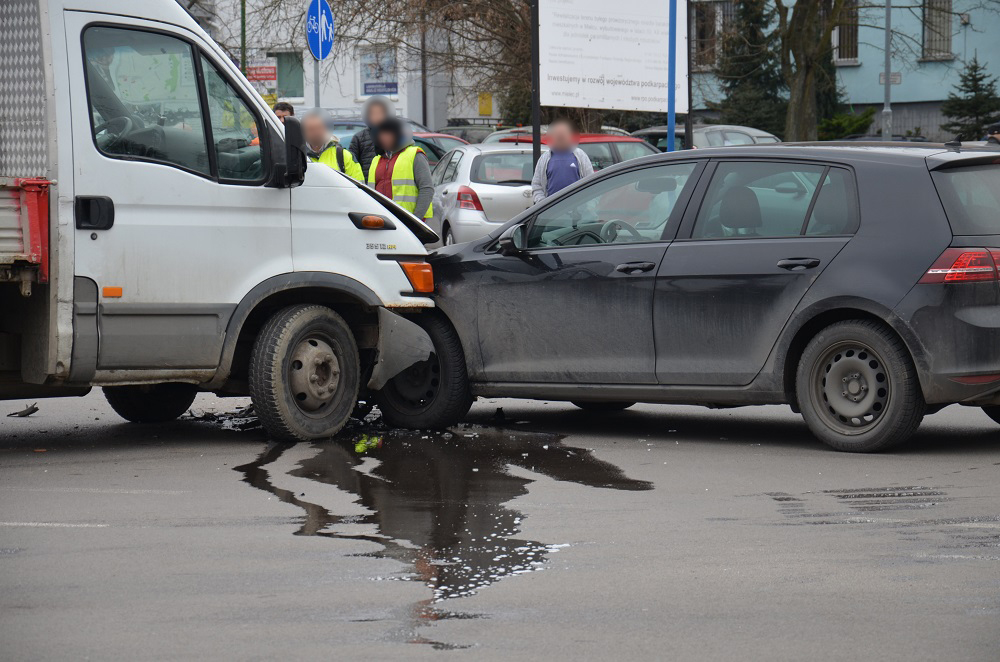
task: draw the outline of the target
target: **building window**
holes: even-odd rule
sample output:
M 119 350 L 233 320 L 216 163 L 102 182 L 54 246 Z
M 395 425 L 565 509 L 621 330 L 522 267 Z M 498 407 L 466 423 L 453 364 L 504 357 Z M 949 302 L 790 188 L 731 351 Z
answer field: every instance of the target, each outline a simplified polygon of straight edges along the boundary
M 952 49 L 952 0 L 923 0 L 923 34 L 922 59 L 929 60 L 949 60 L 953 58 Z
M 274 94 L 279 98 L 304 98 L 304 75 L 303 56 L 302 52 L 273 52 L 266 55 L 276 58 L 277 72 L 277 87 Z
M 721 38 L 731 24 L 735 11 L 735 2 L 731 0 L 700 0 L 691 4 L 692 12 L 691 18 L 693 43 L 692 48 L 692 68 L 696 71 L 711 71 L 716 65 L 721 52 Z
M 859 43 L 858 38 L 859 25 L 857 0 L 848 0 L 845 4 L 840 22 L 834 29 L 833 34 L 834 59 L 836 64 L 841 65 L 857 64 L 859 55 L 858 50 Z

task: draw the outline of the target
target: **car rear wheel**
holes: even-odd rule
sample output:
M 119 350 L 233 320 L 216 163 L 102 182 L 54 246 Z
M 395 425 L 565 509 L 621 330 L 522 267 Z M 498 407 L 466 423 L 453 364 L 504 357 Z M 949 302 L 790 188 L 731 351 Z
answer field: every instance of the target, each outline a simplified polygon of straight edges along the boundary
M 857 320 L 837 323 L 822 330 L 808 344 L 799 362 L 796 378 L 796 395 L 803 416 L 811 431 L 821 440 L 837 450 L 853 452 L 879 452 L 908 439 L 919 426 L 926 408 L 912 361 L 904 344 L 889 330 L 877 322 Z
M 410 318 L 428 333 L 435 349 L 429 358 L 410 367 L 394 377 L 379 391 L 374 394 L 374 398 L 386 422 L 393 426 L 418 429 L 439 429 L 459 422 L 467 413 L 473 402 L 461 342 L 451 323 L 441 314 L 429 311 Z
M 198 390 L 194 385 L 182 383 L 162 383 L 163 384 L 103 387 L 104 394 L 112 409 L 123 418 L 133 423 L 160 423 L 174 420 L 186 412 L 193 402 Z
M 453 234 L 451 228 L 446 226 L 445 231 L 444 229 L 443 245 L 447 246 L 454 245 L 456 242 Z
M 606 412 L 621 411 L 627 409 L 635 404 L 635 402 L 602 402 L 580 401 L 572 401 L 572 404 L 581 409 L 594 412 Z
M 251 355 L 250 374 L 250 390 L 255 409 L 270 438 L 281 441 L 313 440 L 333 436 L 348 422 L 358 399 L 360 377 L 359 354 L 354 336 L 343 318 L 330 308 L 318 305 L 296 305 L 277 312 L 268 321 L 258 335 Z

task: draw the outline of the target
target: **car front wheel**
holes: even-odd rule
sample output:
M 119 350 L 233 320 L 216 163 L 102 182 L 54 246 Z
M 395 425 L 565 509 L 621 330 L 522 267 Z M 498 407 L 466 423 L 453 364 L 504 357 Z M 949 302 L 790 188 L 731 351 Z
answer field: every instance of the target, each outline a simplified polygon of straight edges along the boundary
M 386 422 L 393 426 L 418 429 L 440 429 L 459 422 L 468 412 L 474 399 L 471 393 L 463 351 L 459 337 L 450 322 L 441 314 L 430 310 L 410 318 L 427 332 L 435 349 L 429 358 L 406 369 L 394 377 L 379 391 L 374 394 L 374 398 Z
M 914 366 L 905 345 L 886 327 L 874 321 L 858 320 L 836 323 L 820 331 L 807 345 L 799 362 L 796 378 L 796 396 L 803 416 L 811 431 L 821 440 L 837 450 L 853 452 L 874 452 L 884 450 L 909 438 L 919 426 L 926 408 Z
M 312 440 L 333 436 L 347 423 L 358 400 L 360 377 L 359 353 L 354 336 L 343 318 L 330 308 L 319 305 L 296 305 L 277 312 L 266 323 L 255 341 L 250 364 L 250 390 L 255 409 L 270 438 L 280 441 Z

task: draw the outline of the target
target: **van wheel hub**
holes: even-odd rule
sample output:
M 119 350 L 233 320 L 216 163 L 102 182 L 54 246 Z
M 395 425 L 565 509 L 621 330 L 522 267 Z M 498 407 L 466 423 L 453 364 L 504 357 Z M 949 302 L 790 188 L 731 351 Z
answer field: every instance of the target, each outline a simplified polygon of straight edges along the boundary
M 289 385 L 299 408 L 308 413 L 317 413 L 324 409 L 333 399 L 339 386 L 341 373 L 340 364 L 331 345 L 323 338 L 316 336 L 309 336 L 300 341 L 292 354 L 289 366 Z

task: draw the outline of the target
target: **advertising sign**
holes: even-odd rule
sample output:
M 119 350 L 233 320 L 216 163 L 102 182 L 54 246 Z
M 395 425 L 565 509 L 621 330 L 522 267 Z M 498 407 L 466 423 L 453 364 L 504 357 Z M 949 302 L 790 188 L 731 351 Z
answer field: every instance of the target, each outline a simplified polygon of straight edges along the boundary
M 611 4 L 604 0 L 539 0 L 540 95 L 542 105 L 603 109 L 666 112 L 668 105 L 669 4 L 666 0 L 618 0 Z M 686 2 L 677 2 L 675 112 L 686 113 L 688 109 L 687 78 Z
M 379 95 L 397 95 L 399 90 L 396 63 L 396 54 L 394 48 L 390 47 L 365 49 L 359 52 L 361 92 L 362 96 Z
M 264 57 L 252 60 L 247 63 L 246 72 L 246 78 L 262 96 L 276 89 L 278 85 L 277 76 L 277 59 L 273 57 Z

